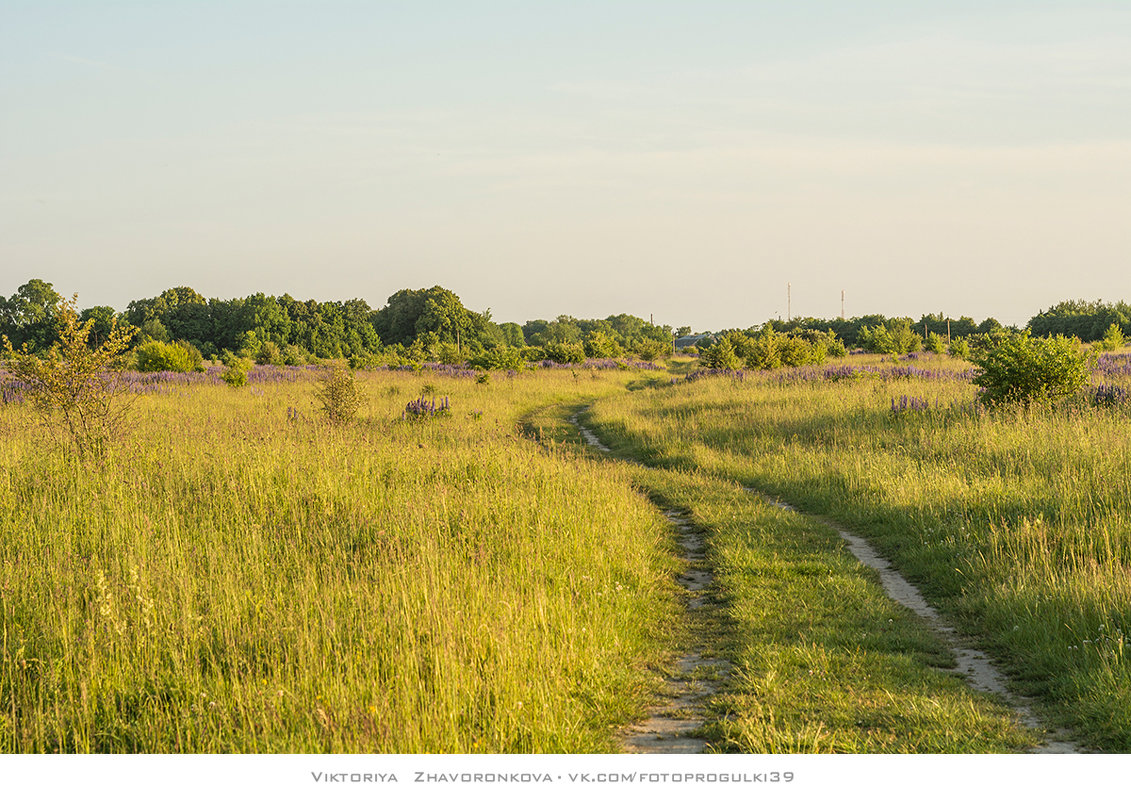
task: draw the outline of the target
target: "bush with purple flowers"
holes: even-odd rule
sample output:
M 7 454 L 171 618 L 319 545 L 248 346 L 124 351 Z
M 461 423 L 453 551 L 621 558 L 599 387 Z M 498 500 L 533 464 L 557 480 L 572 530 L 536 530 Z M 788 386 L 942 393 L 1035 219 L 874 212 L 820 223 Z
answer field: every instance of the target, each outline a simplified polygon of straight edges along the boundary
M 409 402 L 402 413 L 401 420 L 423 420 L 450 415 L 450 405 L 449 398 L 445 396 L 439 402 L 433 397 L 430 401 L 425 395 L 417 399 Z

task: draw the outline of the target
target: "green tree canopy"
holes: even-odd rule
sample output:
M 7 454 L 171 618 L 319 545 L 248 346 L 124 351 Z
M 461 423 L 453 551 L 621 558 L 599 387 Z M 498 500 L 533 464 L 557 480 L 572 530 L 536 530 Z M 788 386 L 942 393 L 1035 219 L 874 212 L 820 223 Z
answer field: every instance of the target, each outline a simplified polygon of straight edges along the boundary
M 53 288 L 52 284 L 40 279 L 31 279 L 6 300 L 0 297 L 0 334 L 6 335 L 13 345 L 18 348 L 26 344 L 31 351 L 39 351 L 50 347 L 56 339 L 56 311 L 63 299 Z

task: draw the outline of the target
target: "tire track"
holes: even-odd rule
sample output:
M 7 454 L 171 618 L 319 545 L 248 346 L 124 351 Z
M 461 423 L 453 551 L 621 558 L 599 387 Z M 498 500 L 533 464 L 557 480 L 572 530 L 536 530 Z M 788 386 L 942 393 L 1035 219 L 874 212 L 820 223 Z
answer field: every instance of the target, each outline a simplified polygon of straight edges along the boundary
M 1011 691 L 1005 678 L 986 653 L 970 646 L 925 598 L 920 591 L 905 578 L 862 537 L 822 518 L 817 518 L 837 532 L 857 560 L 876 571 L 887 596 L 915 613 L 944 643 L 954 656 L 956 667 L 947 671 L 961 676 L 972 689 L 999 696 L 1014 710 L 1023 726 L 1045 734 L 1048 730 L 1033 710 L 1033 700 Z M 701 653 L 688 653 L 677 659 L 677 671 L 667 682 L 664 694 L 667 703 L 650 709 L 646 720 L 630 728 L 624 743 L 626 751 L 644 753 L 700 753 L 706 750 L 706 742 L 688 735 L 705 723 L 706 700 L 718 691 L 730 665 L 722 660 L 708 659 Z M 713 578 L 705 563 L 701 536 L 687 520 L 672 512 L 665 511 L 666 516 L 676 525 L 684 552 L 685 570 L 678 580 L 691 593 L 687 611 L 694 616 L 707 602 L 705 596 Z M 1053 731 L 1033 753 L 1042 754 L 1088 753 L 1064 731 Z M 583 425 L 576 414 L 571 418 L 586 444 L 607 455 L 611 450 Z M 792 506 L 748 487 L 747 492 L 774 506 L 796 514 L 806 515 Z M 712 679 L 696 681 L 696 676 L 709 674 Z
M 875 570 L 888 597 L 915 613 L 947 646 L 955 658 L 956 667 L 947 671 L 961 675 L 973 689 L 1000 696 L 1013 708 L 1024 725 L 1039 732 L 1046 732 L 1047 728 L 1032 709 L 1033 700 L 1012 692 L 1004 675 L 999 671 L 985 652 L 971 647 L 962 640 L 957 630 L 946 622 L 939 611 L 928 602 L 919 590 L 905 578 L 862 537 L 821 518 L 822 522 L 831 527 L 846 543 L 849 550 L 858 561 Z M 1058 753 L 1086 753 L 1080 744 L 1070 739 L 1065 731 L 1054 731 L 1033 753 L 1051 754 Z M 798 514 L 805 514 L 789 504 L 763 494 L 751 488 L 746 488 L 748 492 L 776 507 Z
M 672 754 L 705 753 L 708 749 L 707 741 L 694 735 L 707 721 L 706 708 L 708 700 L 720 691 L 722 683 L 730 673 L 731 665 L 724 660 L 708 656 L 704 649 L 694 649 L 677 657 L 660 694 L 663 702 L 649 708 L 645 719 L 627 727 L 622 740 L 623 749 L 629 753 Z M 694 629 L 705 631 L 709 629 L 710 593 L 714 578 L 706 562 L 705 545 L 701 532 L 685 517 L 671 510 L 662 510 L 677 531 L 683 569 L 676 580 L 686 591 L 686 608 Z M 610 449 L 582 424 L 575 413 L 571 420 L 588 446 L 603 453 L 610 453 Z

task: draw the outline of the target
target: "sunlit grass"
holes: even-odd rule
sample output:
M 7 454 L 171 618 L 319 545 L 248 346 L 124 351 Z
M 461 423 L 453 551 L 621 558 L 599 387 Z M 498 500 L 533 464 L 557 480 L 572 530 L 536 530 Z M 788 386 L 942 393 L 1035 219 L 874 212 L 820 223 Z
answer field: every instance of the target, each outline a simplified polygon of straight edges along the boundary
M 8 751 L 277 752 L 580 752 L 614 750 L 613 727 L 640 713 L 648 688 L 644 666 L 663 650 L 673 610 L 667 526 L 618 467 L 548 452 L 517 434 L 518 418 L 563 396 L 599 395 L 619 388 L 625 376 L 545 372 L 479 385 L 473 380 L 381 372 L 360 378 L 365 401 L 355 424 L 331 427 L 317 415 L 313 381 L 242 388 L 194 387 L 137 399 L 133 429 L 104 464 L 76 465 L 38 434 L 26 407 L 0 407 L 0 578 L 3 662 L 0 666 L 0 748 Z M 426 389 L 451 398 L 451 416 L 412 423 L 399 420 L 405 404 Z
M 711 379 L 627 397 L 613 396 L 594 403 L 593 422 L 626 452 L 656 465 L 700 470 L 759 488 L 806 510 L 827 515 L 869 536 L 931 598 L 1005 661 L 1023 690 L 1038 694 L 1056 720 L 1072 724 L 1092 746 L 1118 750 L 1131 750 L 1131 718 L 1125 710 L 1131 682 L 1121 633 L 1131 630 L 1131 451 L 1128 409 L 1093 408 L 1081 401 L 1051 409 L 980 411 L 973 405 L 974 389 L 967 381 L 917 378 L 783 381 L 780 374 L 747 374 L 746 380 Z M 905 394 L 928 401 L 929 410 L 892 413 L 891 404 Z M 958 369 L 962 364 L 939 356 L 927 364 Z

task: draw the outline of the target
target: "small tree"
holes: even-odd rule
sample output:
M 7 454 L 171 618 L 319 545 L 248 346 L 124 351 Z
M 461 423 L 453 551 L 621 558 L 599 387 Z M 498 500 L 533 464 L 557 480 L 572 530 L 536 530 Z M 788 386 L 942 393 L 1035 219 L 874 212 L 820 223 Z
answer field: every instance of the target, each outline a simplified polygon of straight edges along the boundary
M 716 369 L 736 369 L 742 366 L 742 362 L 736 353 L 734 346 L 729 338 L 723 337 L 716 345 L 704 349 L 700 355 L 700 362 L 705 368 Z
M 221 356 L 221 361 L 225 368 L 220 377 L 230 387 L 237 388 L 246 385 L 248 373 L 252 366 L 252 361 L 248 358 L 234 354 L 226 350 Z
M 341 364 L 334 364 L 321 380 L 321 384 L 315 395 L 322 405 L 322 409 L 331 423 L 338 425 L 346 424 L 355 417 L 360 405 L 360 393 L 352 373 L 348 368 Z
M 101 345 L 93 349 L 90 344 L 93 319 L 81 321 L 76 310 L 77 295 L 69 301 L 59 301 L 55 313 L 59 340 L 44 354 L 31 354 L 26 343 L 18 350 L 4 337 L 4 348 L 0 356 L 5 367 L 18 379 L 27 385 L 27 391 L 36 409 L 48 424 L 60 418 L 67 437 L 81 458 L 102 455 L 128 410 L 125 398 L 128 388 L 120 378 L 120 358 L 129 348 L 136 331 L 134 327 L 114 322 Z
M 1070 395 L 1082 388 L 1088 381 L 1095 363 L 1095 355 L 1084 351 L 1075 337 L 1056 336 L 1051 338 L 1035 339 L 1027 332 L 1007 338 L 995 347 L 974 352 L 969 359 L 979 368 L 972 382 L 983 388 L 982 400 L 989 405 L 1014 403 L 1026 406 L 1039 402 L 1045 402 Z
M 1112 323 L 1106 331 L 1100 345 L 1101 350 L 1112 351 L 1117 350 L 1123 346 L 1125 342 L 1125 336 L 1123 331 L 1117 323 Z
M 927 334 L 925 345 L 925 350 L 932 353 L 939 354 L 943 353 L 946 348 L 945 344 L 941 336 L 932 331 Z
M 952 340 L 947 352 L 955 358 L 968 359 L 971 354 L 971 348 L 969 342 L 964 338 L 959 337 Z

